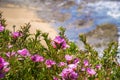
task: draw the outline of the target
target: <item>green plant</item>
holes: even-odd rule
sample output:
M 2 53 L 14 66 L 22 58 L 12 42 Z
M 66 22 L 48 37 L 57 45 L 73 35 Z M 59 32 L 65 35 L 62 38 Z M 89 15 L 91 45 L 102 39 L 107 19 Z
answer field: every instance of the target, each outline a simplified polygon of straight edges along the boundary
M 65 28 L 61 27 L 60 28 L 59 36 L 58 36 L 53 40 L 52 41 L 49 37 L 48 39 L 48 33 L 44 33 L 41 31 L 37 30 L 35 34 L 30 34 L 29 30 L 31 25 L 29 24 L 31 23 L 26 24 L 23 26 L 21 26 L 21 30 L 15 31 L 15 26 L 14 28 L 14 32 L 12 32 L 6 29 L 5 26 L 7 27 L 4 19 L 0 13 L 0 78 L 3 80 L 88 80 L 119 80 L 120 78 L 120 68 L 118 62 L 116 61 L 117 49 L 118 46 L 116 42 L 111 42 L 108 46 L 108 48 L 104 50 L 103 55 L 104 56 L 100 58 L 98 55 L 100 53 L 98 52 L 88 43 L 87 42 L 86 37 L 83 35 L 79 35 L 80 39 L 84 44 L 85 48 L 85 50 L 80 50 L 74 42 L 69 41 L 65 35 Z M 41 44 L 41 38 L 43 38 L 47 45 L 47 47 L 43 47 L 45 46 Z

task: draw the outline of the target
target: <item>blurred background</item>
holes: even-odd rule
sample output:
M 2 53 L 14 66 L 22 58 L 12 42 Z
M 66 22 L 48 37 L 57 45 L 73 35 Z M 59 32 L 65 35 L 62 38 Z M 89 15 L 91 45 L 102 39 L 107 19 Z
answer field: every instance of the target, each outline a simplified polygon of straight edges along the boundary
M 51 38 L 52 37 L 56 36 L 58 31 L 58 27 L 62 26 L 66 28 L 66 33 L 65 33 L 70 40 L 76 42 L 77 45 L 82 49 L 83 49 L 83 45 L 79 40 L 78 34 L 85 34 L 87 37 L 88 42 L 94 47 L 95 47 L 96 50 L 101 51 L 105 48 L 106 48 L 109 42 L 114 41 L 118 41 L 118 35 L 120 23 L 120 1 L 118 0 L 0 0 L 0 11 L 2 11 L 8 23 L 9 28 L 10 30 L 13 25 L 19 26 L 24 24 L 25 23 L 30 22 L 33 27 L 30 29 L 32 29 L 31 32 L 34 32 L 36 28 L 46 32 L 50 33 Z

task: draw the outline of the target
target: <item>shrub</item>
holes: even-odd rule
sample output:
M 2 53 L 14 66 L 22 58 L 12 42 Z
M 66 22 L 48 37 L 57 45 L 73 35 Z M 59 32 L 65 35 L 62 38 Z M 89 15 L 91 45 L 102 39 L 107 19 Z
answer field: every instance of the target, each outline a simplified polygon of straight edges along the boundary
M 29 32 L 30 25 L 29 23 L 24 26 L 22 26 L 20 30 L 12 32 L 6 29 L 6 21 L 3 19 L 1 13 L 0 15 L 0 78 L 4 80 L 119 80 L 120 78 L 120 68 L 118 63 L 116 59 L 117 51 L 117 43 L 115 42 L 111 42 L 108 47 L 108 48 L 104 50 L 103 55 L 104 56 L 100 58 L 98 55 L 100 53 L 98 52 L 92 47 L 88 44 L 85 36 L 83 35 L 79 35 L 80 39 L 84 44 L 85 48 L 85 50 L 80 50 L 74 42 L 69 41 L 65 35 L 65 29 L 61 27 L 60 28 L 60 32 L 58 36 L 56 36 L 54 40 L 52 40 L 48 37 L 49 33 L 44 33 L 38 30 L 36 32 L 34 35 Z M 47 48 L 45 47 L 41 44 L 41 38 L 43 38 L 47 44 Z

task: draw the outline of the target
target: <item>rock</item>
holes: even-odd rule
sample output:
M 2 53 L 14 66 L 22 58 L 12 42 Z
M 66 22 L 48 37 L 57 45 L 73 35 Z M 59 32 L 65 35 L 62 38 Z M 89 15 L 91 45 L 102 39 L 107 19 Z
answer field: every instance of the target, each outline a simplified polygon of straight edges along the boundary
M 98 47 L 102 47 L 106 48 L 109 43 L 113 41 L 114 42 L 115 41 L 116 43 L 118 39 L 117 32 L 117 27 L 115 25 L 111 24 L 104 24 L 97 26 L 95 30 L 92 31 L 85 34 L 89 43 L 93 45 L 95 47 L 100 48 Z

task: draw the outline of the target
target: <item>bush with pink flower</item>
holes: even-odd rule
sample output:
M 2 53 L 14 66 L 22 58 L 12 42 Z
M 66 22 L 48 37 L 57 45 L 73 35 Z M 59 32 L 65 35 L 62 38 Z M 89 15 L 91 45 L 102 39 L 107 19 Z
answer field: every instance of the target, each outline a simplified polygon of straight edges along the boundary
M 49 33 L 44 33 L 41 31 L 37 30 L 35 34 L 30 34 L 29 29 L 31 25 L 29 23 L 24 25 L 18 30 L 13 32 L 6 29 L 5 27 L 7 27 L 4 18 L 2 18 L 2 14 L 0 14 L 0 79 L 5 80 L 119 80 L 120 78 L 120 65 L 117 61 L 117 43 L 115 42 L 111 42 L 108 46 L 103 52 L 103 57 L 99 57 L 99 52 L 96 51 L 87 41 L 85 36 L 81 35 L 79 36 L 80 40 L 84 43 L 84 50 L 82 50 L 73 42 L 69 41 L 65 35 L 65 29 L 61 27 L 60 26 L 60 31 L 58 36 L 57 36 L 52 40 L 48 37 Z M 47 47 L 41 44 L 41 37 L 46 43 Z

